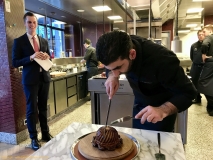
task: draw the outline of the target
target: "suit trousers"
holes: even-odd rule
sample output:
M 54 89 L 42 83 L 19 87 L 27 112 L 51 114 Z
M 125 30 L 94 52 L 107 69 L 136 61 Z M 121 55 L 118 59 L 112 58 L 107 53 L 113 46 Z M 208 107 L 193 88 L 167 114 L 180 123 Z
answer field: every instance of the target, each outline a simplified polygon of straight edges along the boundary
M 47 122 L 47 104 L 49 89 L 50 83 L 48 82 L 44 82 L 44 80 L 42 72 L 41 71 L 39 79 L 39 83 L 34 85 L 24 85 L 24 90 L 26 98 L 27 108 L 26 112 L 27 122 L 28 131 L 30 135 L 30 138 L 33 139 L 37 138 L 37 131 L 36 126 L 37 120 L 37 116 L 38 114 L 39 123 L 40 121 L 41 132 L 46 133 L 44 132 L 48 133 L 49 132 L 49 128 Z

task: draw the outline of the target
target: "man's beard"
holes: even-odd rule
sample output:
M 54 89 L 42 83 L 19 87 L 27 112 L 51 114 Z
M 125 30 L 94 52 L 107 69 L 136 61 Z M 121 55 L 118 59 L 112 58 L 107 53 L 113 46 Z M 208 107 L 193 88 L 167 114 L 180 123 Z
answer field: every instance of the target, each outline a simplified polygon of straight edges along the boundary
M 132 66 L 133 60 L 128 59 L 129 63 L 129 65 L 126 72 L 122 72 L 121 74 L 124 74 L 129 72 L 130 71 Z

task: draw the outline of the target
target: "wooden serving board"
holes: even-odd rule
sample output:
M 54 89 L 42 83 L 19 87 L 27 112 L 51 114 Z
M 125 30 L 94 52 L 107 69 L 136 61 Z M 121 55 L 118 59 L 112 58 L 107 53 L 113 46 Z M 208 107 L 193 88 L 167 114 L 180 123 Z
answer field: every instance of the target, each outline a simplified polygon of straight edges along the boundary
M 123 144 L 121 148 L 117 148 L 116 150 L 112 151 L 106 151 L 108 150 L 102 151 L 97 148 L 98 147 L 93 147 L 92 143 L 91 142 L 93 138 L 96 134 L 96 132 L 93 132 L 80 140 L 78 144 L 78 150 L 81 155 L 87 159 L 96 160 L 96 159 L 100 160 L 111 160 L 120 159 L 124 160 L 125 158 L 126 157 L 132 153 L 135 147 L 135 145 L 133 141 L 125 135 L 122 133 L 118 132 L 121 137 L 123 140 Z M 135 154 L 136 153 L 134 153 L 133 158 Z
M 52 72 L 50 73 L 51 77 L 56 77 L 66 75 L 66 72 Z

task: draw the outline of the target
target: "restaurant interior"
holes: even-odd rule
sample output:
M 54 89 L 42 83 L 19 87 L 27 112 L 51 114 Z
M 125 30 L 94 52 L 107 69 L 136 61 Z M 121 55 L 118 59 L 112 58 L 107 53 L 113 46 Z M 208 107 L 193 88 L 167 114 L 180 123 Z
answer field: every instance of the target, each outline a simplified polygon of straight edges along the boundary
M 129 34 L 138 35 L 148 39 L 171 50 L 176 54 L 180 61 L 180 65 L 188 76 L 192 63 L 190 57 L 190 46 L 197 41 L 197 31 L 207 24 L 213 24 L 213 0 L 56 0 L 22 0 L 18 1 L 6 0 L 0 4 L 1 8 L 0 12 L 3 16 L 0 26 L 2 34 L 2 44 L 0 48 L 4 55 L 0 56 L 1 67 L 3 72 L 0 72 L 1 79 L 0 96 L 0 159 L 73 159 L 71 148 L 63 148 L 60 143 L 55 143 L 60 139 L 65 141 L 66 136 L 74 136 L 73 142 L 81 135 L 90 131 L 88 126 L 92 125 L 96 130 L 97 125 L 105 125 L 106 108 L 103 107 L 108 105 L 108 101 L 103 84 L 106 79 L 93 78 L 89 80 L 86 79 L 87 71 L 85 64 L 80 63 L 85 53 L 85 49 L 83 43 L 86 38 L 90 39 L 92 43 L 91 46 L 95 47 L 98 39 L 102 34 L 115 30 L 126 32 Z M 13 40 L 26 32 L 23 22 L 23 14 L 29 11 L 33 12 L 36 16 L 38 20 L 37 34 L 47 40 L 49 45 L 51 57 L 53 65 L 50 71 L 52 77 L 50 85 L 48 104 L 48 122 L 51 134 L 54 138 L 48 143 L 41 142 L 42 146 L 38 151 L 31 150 L 31 140 L 29 137 L 26 125 L 26 104 L 23 89 L 21 82 L 22 67 L 16 68 L 12 67 L 12 50 Z M 193 160 L 197 159 L 212 160 L 213 140 L 213 129 L 212 116 L 209 116 L 206 110 L 207 101 L 203 94 L 201 103 L 191 105 L 188 110 L 179 114 L 176 123 L 175 133 L 162 134 L 161 146 L 162 148 L 161 152 L 166 154 L 167 159 L 188 160 Z M 158 152 L 157 133 L 152 143 L 148 136 L 144 138 L 145 132 L 135 133 L 131 135 L 137 137 L 140 143 L 137 156 L 133 157 L 136 159 L 155 159 L 155 152 Z M 127 86 L 126 90 L 126 80 L 123 76 L 124 91 L 119 92 L 112 105 L 129 105 L 131 111 L 134 96 Z M 121 107 L 109 116 L 109 122 L 129 112 L 128 107 L 123 112 Z M 122 132 L 132 133 L 130 120 L 128 123 L 119 124 L 114 126 L 121 127 Z M 169 143 L 165 137 L 169 137 L 175 141 L 177 136 L 180 143 L 173 143 L 178 148 L 171 149 L 173 141 Z M 100 63 L 98 67 L 99 74 L 105 72 L 104 66 Z M 146 142 L 151 148 L 141 143 Z M 40 131 L 37 139 L 42 137 Z M 103 10 L 98 10 L 98 5 Z M 88 124 L 83 128 L 84 124 Z M 152 132 L 146 134 L 154 134 Z M 141 140 L 138 136 L 142 136 Z M 122 103 L 116 101 L 121 101 L 122 98 Z

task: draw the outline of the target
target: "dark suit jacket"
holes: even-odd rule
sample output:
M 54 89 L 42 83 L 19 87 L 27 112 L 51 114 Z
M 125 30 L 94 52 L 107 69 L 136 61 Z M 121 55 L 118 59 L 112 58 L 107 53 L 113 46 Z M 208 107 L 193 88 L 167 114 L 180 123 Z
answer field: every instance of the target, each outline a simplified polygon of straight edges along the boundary
M 22 66 L 23 66 L 22 75 L 22 84 L 29 85 L 38 84 L 39 82 L 40 67 L 38 63 L 30 60 L 30 56 L 34 54 L 35 52 L 30 42 L 26 33 L 25 34 L 18 38 L 14 40 L 14 42 L 12 52 L 12 63 L 15 68 Z M 38 36 L 40 47 L 40 51 L 45 52 L 50 55 L 48 43 L 45 39 L 39 36 Z M 45 83 L 46 82 L 50 82 L 51 79 L 48 71 L 42 70 L 43 75 Z

